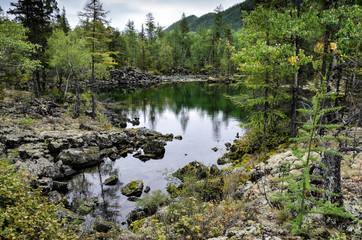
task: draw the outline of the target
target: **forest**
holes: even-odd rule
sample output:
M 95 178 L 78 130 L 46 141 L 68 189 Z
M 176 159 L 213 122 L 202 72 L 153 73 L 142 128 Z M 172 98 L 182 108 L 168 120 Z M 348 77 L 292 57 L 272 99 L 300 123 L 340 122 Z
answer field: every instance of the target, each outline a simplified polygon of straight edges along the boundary
M 221 81 L 230 81 L 239 94 L 227 97 L 246 113 L 246 122 L 242 125 L 248 130 L 245 135 L 235 140 L 229 150 L 217 163 L 230 164 L 222 170 L 191 165 L 178 170 L 174 175 L 184 184 L 176 186 L 172 183 L 167 187 L 168 195 L 157 192 L 138 201 L 138 206 L 155 208 L 153 212 L 133 221 L 124 236 L 119 234 L 118 226 L 106 234 L 91 233 L 86 237 L 99 239 L 253 239 L 257 236 L 264 240 L 266 236 L 278 237 L 273 239 L 360 239 L 362 215 L 361 163 L 362 101 L 361 62 L 362 0 L 247 0 L 224 12 L 223 5 L 215 6 L 214 12 L 207 15 L 206 25 L 198 17 L 184 15 L 168 29 L 158 25 L 152 13 L 148 13 L 140 30 L 136 29 L 133 20 L 128 20 L 123 31 L 112 27 L 101 0 L 89 0 L 84 8 L 79 10 L 79 24 L 73 29 L 69 25 L 64 7 L 61 11 L 56 0 L 20 0 L 12 2 L 7 16 L 0 5 L 0 107 L 5 110 L 10 91 L 28 91 L 31 99 L 45 98 L 67 108 L 72 118 L 82 120 L 86 114 L 98 121 L 104 118 L 101 112 L 103 107 L 97 95 L 97 82 L 110 78 L 110 70 L 131 67 L 156 76 L 183 75 L 213 76 Z M 13 188 L 0 183 L 0 239 L 86 239 L 76 220 L 69 224 L 70 217 L 58 218 L 57 207 L 43 199 L 41 191 L 30 186 L 26 176 L 20 176 L 12 165 L 4 131 L 0 137 L 0 180 Z M 244 197 L 234 197 L 250 183 L 262 193 L 259 197 L 264 200 L 270 220 L 277 224 L 270 226 L 258 222 L 258 205 L 253 209 Z M 279 149 L 290 150 L 295 158 L 284 161 L 274 168 L 267 170 L 274 153 L 282 154 Z M 33 120 L 24 116 L 22 121 L 27 127 Z M 13 217 L 15 207 L 25 215 Z M 344 182 L 342 176 L 348 175 L 345 169 L 350 169 L 350 177 Z M 43 215 L 39 202 L 49 211 Z M 39 224 L 39 229 L 29 230 L 34 223 Z M 156 210 L 166 205 L 167 209 L 155 214 Z M 278 178 L 266 177 L 275 172 Z M 29 204 L 18 203 L 17 198 L 21 199 Z M 31 221 L 25 220 L 31 215 L 36 215 Z M 232 169 L 246 169 L 241 173 Z M 34 194 L 22 194 L 34 190 Z M 347 192 L 345 185 L 352 186 Z M 237 227 L 244 230 L 231 230 Z

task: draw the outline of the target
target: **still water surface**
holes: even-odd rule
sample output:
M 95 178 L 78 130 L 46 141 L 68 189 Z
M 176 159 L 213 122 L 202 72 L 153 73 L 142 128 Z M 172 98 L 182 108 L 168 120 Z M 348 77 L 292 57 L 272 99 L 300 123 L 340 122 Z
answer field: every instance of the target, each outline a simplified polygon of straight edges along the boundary
M 120 114 L 125 115 L 132 119 L 140 118 L 140 125 L 134 127 L 146 127 L 164 133 L 172 133 L 176 136 L 181 135 L 184 139 L 167 142 L 165 155 L 163 159 L 143 162 L 131 155 L 114 161 L 107 159 L 100 166 L 88 169 L 69 180 L 71 190 L 67 195 L 69 203 L 77 206 L 80 200 L 86 201 L 96 197 L 100 203 L 95 212 L 109 220 L 119 223 L 124 222 L 127 214 L 135 207 L 135 203 L 127 200 L 121 193 L 121 187 L 133 180 L 143 180 L 145 186 L 151 186 L 151 191 L 160 189 L 164 192 L 167 182 L 164 176 L 166 172 L 174 171 L 192 161 L 199 161 L 208 166 L 216 164 L 218 158 L 226 152 L 225 142 L 232 142 L 237 133 L 243 135 L 243 130 L 240 126 L 244 114 L 224 95 L 234 95 L 238 92 L 230 86 L 219 84 L 210 84 L 203 82 L 187 82 L 183 83 L 174 83 L 166 84 L 152 88 L 140 90 L 129 94 L 122 94 L 116 90 L 109 90 L 105 93 L 100 93 L 101 97 L 110 98 L 121 106 Z M 104 186 L 100 184 L 111 175 L 118 175 L 120 182 L 115 186 Z M 211 149 L 215 147 L 219 150 L 215 152 Z

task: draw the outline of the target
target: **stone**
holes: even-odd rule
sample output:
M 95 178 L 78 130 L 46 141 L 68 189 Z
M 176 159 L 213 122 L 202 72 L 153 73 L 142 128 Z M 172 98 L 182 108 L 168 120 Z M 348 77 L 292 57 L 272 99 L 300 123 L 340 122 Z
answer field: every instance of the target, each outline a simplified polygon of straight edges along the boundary
M 36 184 L 37 186 L 42 188 L 42 193 L 50 193 L 48 192 L 52 191 L 53 187 L 53 180 L 50 178 L 42 178 L 37 180 L 37 184 Z
M 145 191 L 144 189 L 144 193 L 149 193 L 151 189 L 149 186 L 146 186 Z
M 248 196 L 248 193 L 253 187 L 254 186 L 252 182 L 248 181 L 247 181 L 236 190 L 234 196 L 235 199 L 245 199 L 246 196 Z
M 144 152 L 146 156 L 149 156 L 154 159 L 161 159 L 164 157 L 165 151 L 165 142 L 157 140 L 151 140 L 142 147 Z
M 127 220 L 126 220 L 128 225 L 129 225 L 133 222 L 143 219 L 156 213 L 157 209 L 155 208 L 148 208 L 144 206 L 142 207 L 137 207 L 131 211 L 131 212 L 127 214 Z
M 210 167 L 210 171 L 209 171 L 211 175 L 218 175 L 220 172 L 219 168 L 214 164 Z
M 6 147 L 6 145 L 1 143 L 0 144 L 0 154 L 5 153 Z
M 69 191 L 69 187 L 67 182 L 53 181 L 53 190 L 55 190 L 59 192 L 59 193 L 63 193 L 64 194 L 68 192 Z
M 227 159 L 222 157 L 220 158 L 218 158 L 217 163 L 219 165 L 224 165 L 228 163 L 229 163 L 231 162 Z
M 209 173 L 209 169 L 202 163 L 201 162 L 193 161 L 186 165 L 182 168 L 179 169 L 171 175 L 183 181 L 185 177 L 190 176 L 196 176 L 198 180 L 199 180 L 203 179 L 207 177 Z
M 93 227 L 95 231 L 99 232 L 106 233 L 113 229 L 118 229 L 114 223 L 107 221 L 101 217 L 99 216 L 95 221 Z
M 28 143 L 21 145 L 18 149 L 19 153 L 21 158 L 26 159 L 38 159 L 42 158 L 46 155 L 50 153 L 49 152 L 45 143 Z
M 118 182 L 119 181 L 118 176 L 114 176 L 116 175 L 112 176 L 106 179 L 103 183 L 104 185 L 111 186 L 116 185 Z
M 123 187 L 121 189 L 122 194 L 128 197 L 133 196 L 140 197 L 142 194 L 144 186 L 142 180 L 136 180 L 129 183 Z
M 178 136 L 173 137 L 178 140 L 182 140 L 184 138 L 180 135 L 176 135 Z
M 217 147 L 213 147 L 212 149 L 215 153 L 216 151 L 217 153 L 218 149 Z
M 104 155 L 100 152 L 98 147 L 95 147 L 91 146 L 91 147 L 84 149 L 79 149 L 73 148 L 62 150 L 56 159 L 56 161 L 62 161 L 63 164 L 68 165 L 76 169 L 80 169 L 92 166 L 101 163 L 103 160 Z

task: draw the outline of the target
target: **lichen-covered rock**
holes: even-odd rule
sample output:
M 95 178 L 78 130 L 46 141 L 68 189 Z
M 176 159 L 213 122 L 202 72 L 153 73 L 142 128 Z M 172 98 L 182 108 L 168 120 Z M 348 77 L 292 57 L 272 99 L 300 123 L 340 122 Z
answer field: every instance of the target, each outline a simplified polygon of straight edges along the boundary
M 122 188 L 121 190 L 122 194 L 129 197 L 132 196 L 140 197 L 141 196 L 143 191 L 144 185 L 142 180 L 136 180 L 129 183 L 123 187 Z
M 40 157 L 42 158 L 36 159 L 29 159 L 25 161 L 17 161 L 14 165 L 18 167 L 23 170 L 27 173 L 34 177 L 48 177 L 55 178 L 62 175 L 61 170 L 56 163 L 46 158 Z
M 1 143 L 0 144 L 0 154 L 3 154 L 4 153 L 6 149 L 6 145 Z
M 118 180 L 118 176 L 114 175 L 115 176 L 112 176 L 106 179 L 103 183 L 103 184 L 108 186 L 112 186 L 117 184 L 119 179 Z
M 84 149 L 77 149 L 73 148 L 62 150 L 58 156 L 56 160 L 61 162 L 62 160 L 63 164 L 68 165 L 76 169 L 79 169 L 95 165 L 101 163 L 103 160 L 104 155 L 103 154 L 99 149 L 98 147 L 92 147 L 94 146 Z
M 45 143 L 27 143 L 22 145 L 18 148 L 18 150 L 21 157 L 21 158 L 26 159 L 38 159 L 43 157 L 44 159 L 48 154 L 48 158 L 52 158 L 49 154 L 49 152 Z

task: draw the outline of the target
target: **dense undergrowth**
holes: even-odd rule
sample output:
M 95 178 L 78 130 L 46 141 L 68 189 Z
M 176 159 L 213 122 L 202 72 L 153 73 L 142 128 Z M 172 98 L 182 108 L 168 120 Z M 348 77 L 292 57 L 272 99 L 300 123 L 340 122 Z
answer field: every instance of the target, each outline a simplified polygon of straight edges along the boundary
M 60 218 L 59 211 L 61 211 L 61 207 L 54 204 L 41 194 L 41 188 L 33 188 L 30 183 L 31 179 L 26 175 L 18 172 L 13 165 L 11 165 L 6 161 L 0 161 L 0 239 L 77 239 L 77 237 L 66 219 Z

